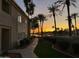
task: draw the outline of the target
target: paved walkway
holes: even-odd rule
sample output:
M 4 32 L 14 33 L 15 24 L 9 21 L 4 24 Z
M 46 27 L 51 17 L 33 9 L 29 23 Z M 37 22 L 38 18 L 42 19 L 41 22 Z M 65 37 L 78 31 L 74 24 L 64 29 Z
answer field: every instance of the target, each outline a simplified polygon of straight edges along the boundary
M 23 58 L 36 58 L 37 56 L 33 53 L 34 49 L 36 46 L 38 42 L 38 41 L 37 37 L 33 42 L 32 44 L 31 44 L 27 47 L 23 49 L 11 50 L 8 52 L 13 53 L 20 53 L 21 54 Z

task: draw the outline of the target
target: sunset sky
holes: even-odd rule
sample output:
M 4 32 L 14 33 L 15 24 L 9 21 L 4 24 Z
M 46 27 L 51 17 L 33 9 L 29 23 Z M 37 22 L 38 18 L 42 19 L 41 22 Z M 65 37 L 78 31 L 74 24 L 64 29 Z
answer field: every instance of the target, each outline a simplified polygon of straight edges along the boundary
M 52 4 L 57 0 L 33 0 L 34 4 L 36 5 L 35 10 L 34 16 L 35 16 L 41 13 L 41 14 L 48 15 L 49 14 L 48 7 L 52 6 L 50 5 Z M 67 17 L 67 13 L 66 6 L 63 12 L 63 15 L 61 16 L 58 15 L 57 17 L 56 15 L 57 27 L 65 29 L 66 28 L 68 28 L 68 21 L 64 19 L 68 19 L 65 17 Z M 50 17 L 46 18 L 49 20 L 45 21 L 44 26 L 44 31 L 51 31 L 55 29 L 52 28 L 53 24 L 53 17 L 49 18 Z M 76 2 L 77 6 L 77 8 L 76 8 L 72 6 L 71 5 L 70 11 L 71 9 L 71 14 L 74 13 L 79 13 L 79 2 L 78 4 L 79 0 L 77 0 L 77 4 Z M 16 0 L 16 1 L 21 8 L 25 11 L 25 6 L 24 8 L 23 0 Z M 79 18 L 77 18 L 77 26 L 79 29 Z M 73 25 L 74 23 L 74 18 L 73 20 Z

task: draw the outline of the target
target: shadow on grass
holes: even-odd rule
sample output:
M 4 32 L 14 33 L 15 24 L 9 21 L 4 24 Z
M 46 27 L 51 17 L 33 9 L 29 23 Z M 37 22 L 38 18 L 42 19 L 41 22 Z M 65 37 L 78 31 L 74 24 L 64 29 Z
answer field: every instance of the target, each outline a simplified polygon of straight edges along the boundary
M 37 46 L 36 47 L 34 51 L 35 54 L 40 58 L 71 58 L 71 56 L 65 55 L 57 51 L 52 48 L 52 43 L 46 40 L 40 39 Z

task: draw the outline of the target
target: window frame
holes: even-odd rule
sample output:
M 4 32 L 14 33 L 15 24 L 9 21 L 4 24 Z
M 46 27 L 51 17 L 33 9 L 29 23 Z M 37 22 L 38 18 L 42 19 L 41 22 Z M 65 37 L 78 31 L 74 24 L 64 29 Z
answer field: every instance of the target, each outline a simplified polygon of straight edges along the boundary
M 11 15 L 11 6 L 9 2 L 7 1 L 9 0 L 2 0 L 2 11 L 3 11 L 8 14 Z

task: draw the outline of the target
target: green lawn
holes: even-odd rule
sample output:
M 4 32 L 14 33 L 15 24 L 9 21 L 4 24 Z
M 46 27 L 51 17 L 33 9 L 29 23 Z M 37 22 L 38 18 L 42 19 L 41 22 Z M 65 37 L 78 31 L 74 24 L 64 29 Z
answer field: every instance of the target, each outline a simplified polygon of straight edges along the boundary
M 65 55 L 57 51 L 52 48 L 52 43 L 49 42 L 45 40 L 39 40 L 38 44 L 35 49 L 34 52 L 39 58 L 70 58 L 70 56 Z

